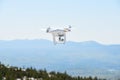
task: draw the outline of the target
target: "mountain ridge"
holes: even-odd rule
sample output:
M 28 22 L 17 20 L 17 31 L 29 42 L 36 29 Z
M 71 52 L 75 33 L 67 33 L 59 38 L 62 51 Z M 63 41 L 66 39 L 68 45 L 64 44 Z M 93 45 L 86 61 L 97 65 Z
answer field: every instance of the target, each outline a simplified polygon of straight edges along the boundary
M 70 74 L 75 73 L 73 74 L 80 75 L 84 75 L 84 73 L 89 73 L 85 75 L 92 75 L 92 74 L 84 70 L 88 69 L 92 71 L 94 69 L 98 71 L 99 74 L 99 70 L 106 71 L 110 69 L 116 70 L 117 72 L 114 72 L 116 75 L 119 70 L 120 69 L 119 65 L 120 66 L 119 60 L 120 62 L 120 45 L 104 45 L 94 41 L 80 42 L 75 42 L 69 41 L 65 43 L 67 44 L 60 44 L 54 45 L 52 41 L 41 39 L 43 40 L 19 40 L 5 41 L 1 41 L 0 39 L 0 61 L 6 64 L 10 64 L 14 66 L 27 67 L 28 67 L 32 66 L 36 68 L 41 69 L 45 68 L 49 70 L 66 71 L 70 72 Z M 77 70 L 74 69 L 82 69 L 82 72 L 78 73 L 79 72 L 72 72 Z M 111 74 L 110 71 L 109 73 Z

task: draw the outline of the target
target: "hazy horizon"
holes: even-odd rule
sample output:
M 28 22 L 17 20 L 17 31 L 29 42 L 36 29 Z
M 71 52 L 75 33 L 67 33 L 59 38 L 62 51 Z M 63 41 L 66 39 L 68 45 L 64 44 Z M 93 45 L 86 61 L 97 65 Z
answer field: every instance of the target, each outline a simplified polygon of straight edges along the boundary
M 90 43 L 94 43 L 104 45 L 120 45 L 120 43 L 113 43 L 109 44 L 111 43 L 107 44 L 96 41 L 92 40 L 80 41 L 70 41 L 70 40 L 66 42 L 66 44 L 70 42 L 79 43 L 81 43 L 85 42 L 86 44 L 86 42 Z M 12 39 L 10 40 L 0 40 L 1 41 L 5 41 L 9 42 L 14 41 L 37 41 L 35 40 L 39 41 L 43 40 L 44 41 L 51 41 L 49 42 L 53 43 L 54 46 L 54 43 L 52 39 L 51 40 L 45 39 Z M 64 45 L 63 43 L 62 45 Z

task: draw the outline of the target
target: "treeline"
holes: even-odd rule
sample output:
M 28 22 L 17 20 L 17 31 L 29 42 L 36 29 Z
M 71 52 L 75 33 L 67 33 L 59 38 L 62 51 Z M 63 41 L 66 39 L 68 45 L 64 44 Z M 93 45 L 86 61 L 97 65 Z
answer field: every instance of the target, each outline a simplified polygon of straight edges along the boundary
M 78 77 L 73 77 L 69 75 L 65 72 L 64 73 L 52 71 L 51 72 L 47 72 L 44 68 L 44 70 L 35 70 L 37 69 L 30 67 L 31 68 L 26 68 L 26 69 L 10 66 L 12 67 L 6 66 L 5 65 L 0 63 L 0 80 L 15 80 L 19 79 L 20 80 L 107 80 L 105 79 L 98 79 L 97 77 L 91 78 L 93 77 L 84 77 L 76 76 Z

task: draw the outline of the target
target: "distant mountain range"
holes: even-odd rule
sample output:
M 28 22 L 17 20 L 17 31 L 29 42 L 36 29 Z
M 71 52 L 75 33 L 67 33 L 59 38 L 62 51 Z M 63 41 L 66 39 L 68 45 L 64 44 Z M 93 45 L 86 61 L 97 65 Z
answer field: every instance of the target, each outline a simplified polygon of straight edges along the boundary
M 60 44 L 54 45 L 53 42 L 46 40 L 40 39 L 42 40 L 18 40 L 4 41 L 0 40 L 0 61 L 3 63 L 15 66 L 26 67 L 30 67 L 30 66 L 34 67 L 38 69 L 42 69 L 45 68 L 50 71 L 52 70 L 57 71 L 67 71 L 69 74 L 74 75 L 81 75 L 83 76 L 94 75 L 92 76 L 96 75 L 101 77 L 102 76 L 112 76 L 110 75 L 118 76 L 119 73 L 120 75 L 120 44 L 112 45 L 105 45 L 98 43 L 94 41 L 76 42 L 70 42 L 70 41 L 65 44 Z

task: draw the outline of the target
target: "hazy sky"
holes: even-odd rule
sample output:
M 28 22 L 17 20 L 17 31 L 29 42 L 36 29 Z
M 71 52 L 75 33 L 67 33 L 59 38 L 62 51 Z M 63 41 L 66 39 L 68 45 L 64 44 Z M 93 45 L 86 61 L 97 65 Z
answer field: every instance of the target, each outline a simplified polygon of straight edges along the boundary
M 57 28 L 61 28 L 66 27 L 71 24 L 73 28 L 71 33 L 68 33 L 67 38 L 67 40 L 81 42 L 81 41 L 85 41 L 92 40 L 97 41 L 101 43 L 108 44 L 120 44 L 120 0 L 0 0 L 0 40 L 27 39 L 47 39 L 52 40 L 52 35 L 48 34 L 43 31 L 41 31 L 42 28 L 46 28 L 49 26 Z

